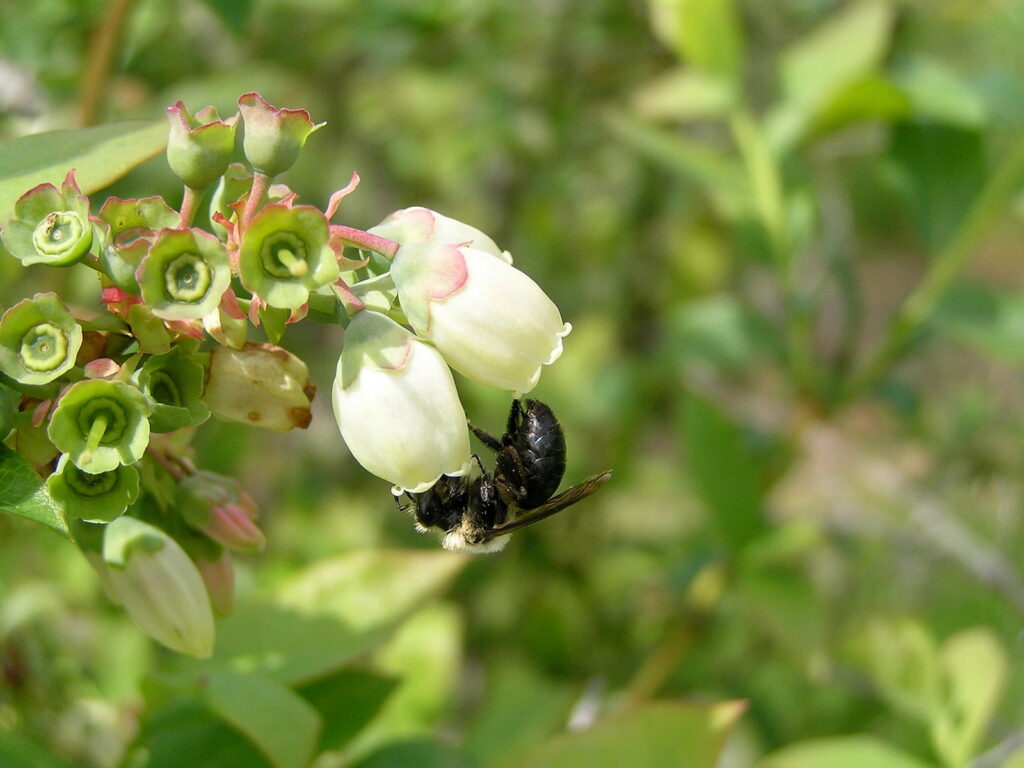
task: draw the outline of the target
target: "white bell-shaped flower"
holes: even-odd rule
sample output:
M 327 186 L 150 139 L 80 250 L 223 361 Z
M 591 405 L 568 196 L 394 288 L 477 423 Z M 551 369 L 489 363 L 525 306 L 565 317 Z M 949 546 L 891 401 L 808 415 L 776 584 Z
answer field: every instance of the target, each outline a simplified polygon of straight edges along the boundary
M 162 530 L 134 518 L 122 516 L 105 527 L 103 547 L 104 581 L 140 627 L 159 642 L 173 650 L 199 657 L 208 657 L 212 653 L 215 634 L 213 615 L 210 600 L 199 570 L 179 544 Z
M 442 474 L 457 476 L 467 472 L 470 465 L 470 448 L 466 416 L 448 366 L 437 350 L 382 314 L 367 310 L 358 313 L 349 325 L 333 388 L 333 405 L 340 432 L 355 459 L 368 471 L 394 484 L 393 492 L 397 495 L 403 491 L 422 492 L 431 487 Z
M 417 206 L 398 210 L 391 214 L 382 222 L 369 230 L 370 233 L 393 240 L 402 245 L 414 243 L 434 243 L 464 245 L 490 253 L 511 264 L 512 258 L 508 251 L 502 251 L 490 237 L 477 228 L 426 208 Z
M 392 265 L 391 272 L 402 308 L 416 332 L 433 343 L 452 367 L 468 378 L 483 384 L 524 394 L 536 385 L 543 366 L 554 362 L 562 354 L 563 338 L 572 328 L 563 322 L 557 307 L 536 283 L 524 273 L 490 254 L 475 248 L 441 244 L 412 243 L 399 248 Z

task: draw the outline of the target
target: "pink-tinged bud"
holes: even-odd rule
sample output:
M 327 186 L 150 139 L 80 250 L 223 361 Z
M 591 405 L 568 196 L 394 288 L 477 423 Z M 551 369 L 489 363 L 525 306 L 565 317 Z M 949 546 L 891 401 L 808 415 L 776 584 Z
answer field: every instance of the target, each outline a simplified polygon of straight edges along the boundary
M 224 616 L 229 615 L 233 609 L 235 585 L 233 564 L 230 556 L 225 551 L 220 557 L 214 560 L 208 560 L 204 558 L 197 559 L 196 564 L 208 592 L 213 610 L 219 615 Z
M 511 264 L 512 259 L 508 251 L 502 251 L 491 238 L 479 229 L 426 208 L 417 206 L 398 210 L 391 214 L 382 222 L 369 230 L 370 233 L 393 240 L 402 245 L 414 243 L 432 243 L 464 245 L 490 253 Z
M 269 176 L 275 176 L 289 169 L 297 158 L 309 135 L 325 124 L 314 124 L 306 110 L 276 109 L 254 91 L 240 96 L 238 104 L 244 125 L 243 147 L 246 158 L 255 169 Z
M 271 344 L 247 343 L 242 349 L 219 347 L 212 351 L 204 398 L 214 416 L 223 420 L 243 422 L 255 426 L 284 432 L 296 428 L 307 428 L 312 418 L 310 404 L 316 388 L 309 384 L 308 370 L 304 362 L 284 349 Z
M 391 272 L 401 306 L 414 330 L 437 348 L 451 367 L 468 378 L 482 384 L 519 393 L 529 392 L 537 383 L 543 366 L 553 363 L 562 353 L 564 337 L 572 328 L 563 322 L 558 308 L 529 276 L 489 253 L 473 248 L 442 244 L 412 243 L 400 247 L 393 261 Z
M 187 523 L 224 547 L 247 554 L 258 554 L 265 545 L 265 536 L 253 521 L 258 515 L 258 509 L 252 498 L 242 490 L 237 480 L 207 471 L 199 471 L 181 481 L 177 490 L 178 508 Z

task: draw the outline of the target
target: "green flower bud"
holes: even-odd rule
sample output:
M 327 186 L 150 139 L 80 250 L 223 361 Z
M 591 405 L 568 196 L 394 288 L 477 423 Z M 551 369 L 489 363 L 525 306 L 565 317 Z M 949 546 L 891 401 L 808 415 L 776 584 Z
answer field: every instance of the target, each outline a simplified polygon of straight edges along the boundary
M 180 100 L 166 110 L 170 123 L 167 157 L 171 169 L 186 186 L 195 189 L 204 189 L 222 175 L 227 168 L 233 152 L 238 115 L 222 121 L 214 107 L 207 107 L 192 115 Z
M 288 206 L 281 204 L 272 204 L 265 207 L 246 229 L 239 256 L 239 273 L 244 286 L 272 307 L 294 309 L 308 301 L 309 292 L 336 280 L 339 273 L 335 254 L 330 245 L 330 235 L 328 223 L 322 212 L 310 206 Z
M 221 177 L 210 198 L 210 219 L 212 231 L 223 239 L 227 238 L 228 230 L 214 218 L 218 214 L 230 221 L 235 214 L 231 206 L 238 202 L 240 198 L 251 189 L 253 178 L 251 171 L 241 163 L 231 163 Z
M 207 471 L 199 471 L 181 481 L 177 488 L 177 508 L 188 525 L 205 535 L 225 548 L 248 554 L 258 554 L 265 545 L 265 536 L 254 521 L 259 516 L 259 511 L 253 499 L 243 491 L 238 480 Z
M 177 227 L 181 216 L 168 206 L 162 198 L 123 199 L 111 197 L 105 202 L 99 212 L 98 218 L 104 227 L 104 245 L 99 251 L 99 259 L 115 285 L 136 295 L 140 291 L 135 273 L 149 250 L 156 232 L 163 229 Z
M 96 474 L 112 470 L 120 464 L 131 464 L 141 458 L 149 442 L 150 428 L 148 418 L 153 409 L 150 402 L 138 389 L 125 383 L 102 379 L 80 381 L 66 390 L 50 420 L 48 434 L 52 442 L 61 451 L 68 454 L 76 466 L 86 472 Z
M 241 349 L 220 346 L 212 351 L 204 399 L 215 417 L 223 420 L 240 422 L 277 431 L 289 431 L 295 427 L 306 428 L 312 419 L 310 403 L 316 389 L 309 384 L 308 370 L 304 362 L 282 348 L 269 344 L 248 343 Z
M 40 385 L 53 381 L 73 367 L 83 339 L 82 329 L 55 293 L 44 293 L 20 302 L 5 313 L 0 321 L 0 371 L 23 384 Z
M 15 218 L 4 223 L 0 235 L 6 248 L 25 265 L 41 263 L 53 266 L 66 266 L 76 262 L 87 253 L 93 241 L 93 226 L 89 218 L 89 203 L 76 184 L 73 170 L 67 174 L 60 190 L 48 183 L 39 185 L 22 196 L 15 204 Z
M 104 534 L 103 557 L 108 583 L 122 604 L 139 626 L 156 640 L 171 649 L 198 657 L 208 657 L 212 652 L 215 632 L 211 604 L 202 578 L 196 566 L 179 544 L 164 531 L 134 518 L 123 516 L 107 525 Z
M 58 464 L 57 469 L 46 481 L 47 489 L 51 496 L 69 516 L 89 522 L 110 522 L 124 513 L 129 505 L 137 499 L 140 485 L 138 471 L 131 465 L 120 465 L 109 471 L 93 474 L 81 470 L 64 455 Z
M 231 279 L 230 263 L 228 255 L 222 244 L 214 237 L 198 229 L 164 229 L 157 236 L 137 274 L 143 300 L 149 305 L 155 315 L 166 320 L 180 320 L 199 319 L 216 308 Z
M 165 354 L 151 357 L 136 374 L 139 387 L 154 403 L 153 412 L 150 418 L 150 427 L 153 432 L 168 432 L 185 427 L 199 425 L 209 418 L 209 409 L 201 399 L 204 385 L 205 368 L 194 360 L 178 345 Z
M 243 147 L 246 158 L 255 169 L 269 176 L 275 176 L 289 169 L 297 158 L 309 135 L 325 124 L 313 124 L 307 110 L 276 109 L 254 91 L 239 97 L 238 105 L 245 126 L 243 142 Z

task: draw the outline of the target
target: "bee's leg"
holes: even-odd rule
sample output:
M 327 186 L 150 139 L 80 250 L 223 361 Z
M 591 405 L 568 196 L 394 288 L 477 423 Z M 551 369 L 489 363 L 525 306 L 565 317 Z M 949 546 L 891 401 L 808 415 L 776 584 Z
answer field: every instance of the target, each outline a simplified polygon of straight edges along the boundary
M 506 439 L 512 438 L 518 434 L 523 420 L 524 413 L 521 400 L 517 399 L 512 401 L 506 427 Z
M 408 510 L 410 506 L 414 501 L 413 497 L 407 492 L 404 494 L 410 501 L 404 504 L 399 502 L 399 496 L 393 496 L 396 506 L 400 512 L 404 512 Z
M 477 464 L 480 470 L 482 475 L 487 473 L 478 454 L 472 454 L 472 458 Z
M 506 502 L 525 508 L 522 503 L 528 495 L 526 470 L 523 464 L 521 457 L 514 447 L 506 446 L 499 452 L 496 463 L 495 476 L 499 490 L 507 497 Z
M 502 447 L 502 443 L 492 435 L 470 423 L 468 423 L 469 428 L 480 441 L 484 445 L 491 450 L 496 453 L 500 452 Z

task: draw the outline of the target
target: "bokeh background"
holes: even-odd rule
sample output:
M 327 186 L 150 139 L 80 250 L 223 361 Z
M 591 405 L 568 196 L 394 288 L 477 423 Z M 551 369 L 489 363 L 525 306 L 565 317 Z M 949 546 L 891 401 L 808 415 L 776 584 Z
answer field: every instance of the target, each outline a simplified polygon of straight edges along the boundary
M 381 482 L 354 464 L 337 434 L 327 397 L 342 337 L 337 326 L 297 325 L 282 342 L 307 362 L 320 393 L 309 430 L 280 436 L 210 421 L 199 433 L 201 464 L 239 477 L 262 506 L 269 545 L 261 558 L 238 561 L 240 613 L 220 629 L 242 672 L 269 662 L 323 661 L 292 687 L 324 717 L 315 766 L 559 766 L 560 733 L 643 710 L 654 702 L 746 702 L 717 757 L 678 759 L 652 735 L 650 758 L 572 758 L 579 764 L 803 768 L 1024 767 L 1024 375 L 1024 149 L 1024 3 L 1019 0 L 220 0 L 0 0 L 0 138 L 122 119 L 156 119 L 175 101 L 232 114 L 237 95 L 251 90 L 326 122 L 285 180 L 307 201 L 321 206 L 357 169 L 363 180 L 335 220 L 366 229 L 397 208 L 421 204 L 486 230 L 551 295 L 574 326 L 562 360 L 545 372 L 535 393 L 561 417 L 569 448 L 568 482 L 614 467 L 614 481 L 588 501 L 517 535 L 501 555 L 441 557 L 436 540 L 416 533 Z M 283 766 L 308 764 L 287 749 L 268 756 L 265 743 L 182 683 L 182 662 L 147 639 L 102 593 L 91 570 L 71 544 L 29 522 L 0 517 L 0 766 Z M 96 300 L 89 273 L 24 270 L 6 255 L 0 263 L 0 303 L 47 287 L 85 305 Z M 181 196 L 161 156 L 119 181 L 108 194 Z M 471 420 L 499 432 L 509 395 L 458 381 Z

